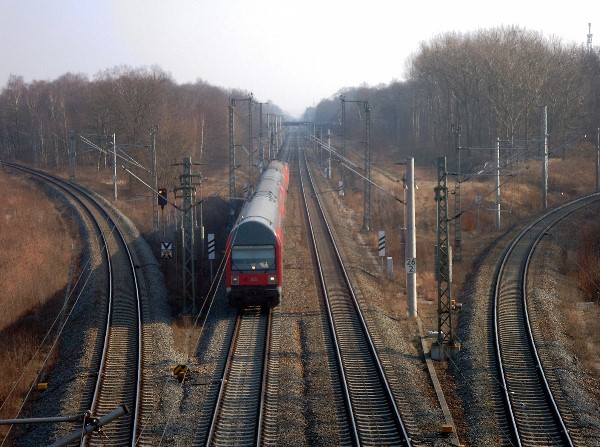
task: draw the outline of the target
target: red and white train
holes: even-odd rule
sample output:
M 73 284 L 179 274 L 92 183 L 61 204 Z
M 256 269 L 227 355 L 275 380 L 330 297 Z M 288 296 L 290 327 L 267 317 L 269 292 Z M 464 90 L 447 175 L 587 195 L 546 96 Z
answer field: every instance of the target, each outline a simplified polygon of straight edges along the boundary
M 226 288 L 229 304 L 236 307 L 240 307 L 252 305 L 275 306 L 280 303 L 283 280 L 282 264 L 283 244 L 283 228 L 284 208 L 289 182 L 289 168 L 286 162 L 273 159 L 261 176 L 258 184 L 250 199 L 245 203 L 235 224 L 230 233 L 227 245 Z

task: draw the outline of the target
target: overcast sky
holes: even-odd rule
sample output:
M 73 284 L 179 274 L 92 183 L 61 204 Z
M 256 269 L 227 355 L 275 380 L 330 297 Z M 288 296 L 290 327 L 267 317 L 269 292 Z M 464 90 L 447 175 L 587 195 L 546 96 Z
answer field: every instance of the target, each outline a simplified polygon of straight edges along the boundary
M 300 115 L 305 109 L 334 94 L 340 89 L 365 83 L 371 86 L 403 79 L 407 59 L 418 50 L 420 44 L 448 31 L 466 32 L 500 26 L 514 25 L 562 38 L 565 43 L 587 44 L 588 22 L 592 22 L 593 46 L 600 46 L 600 0 L 557 2 L 522 0 L 506 0 L 497 2 L 418 0 L 407 2 L 396 0 L 303 0 L 299 1 L 277 0 L 0 0 L 0 86 L 5 86 L 10 74 L 23 76 L 27 83 L 35 79 L 52 80 L 67 72 L 84 73 L 91 78 L 100 71 L 124 64 L 133 67 L 158 65 L 178 83 L 194 82 L 199 79 L 224 88 L 238 88 L 253 92 L 256 100 L 273 102 L 292 115 Z

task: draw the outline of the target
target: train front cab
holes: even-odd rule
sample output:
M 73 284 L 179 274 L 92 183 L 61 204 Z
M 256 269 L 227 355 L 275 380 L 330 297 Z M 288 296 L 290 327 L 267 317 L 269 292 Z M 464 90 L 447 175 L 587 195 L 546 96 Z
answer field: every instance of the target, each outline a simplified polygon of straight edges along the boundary
M 241 223 L 231 235 L 229 244 L 231 249 L 226 268 L 226 275 L 227 281 L 226 288 L 229 305 L 239 307 L 254 305 L 275 306 L 280 304 L 282 279 L 281 235 L 274 233 L 271 227 L 259 221 L 248 221 Z

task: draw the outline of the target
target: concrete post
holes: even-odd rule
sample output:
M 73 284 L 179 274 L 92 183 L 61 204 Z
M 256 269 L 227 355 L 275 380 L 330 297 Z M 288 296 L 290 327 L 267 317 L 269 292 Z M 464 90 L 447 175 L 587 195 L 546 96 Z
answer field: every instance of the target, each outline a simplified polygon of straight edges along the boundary
M 406 160 L 407 171 L 406 175 L 407 183 L 407 199 L 406 203 L 407 211 L 407 219 L 406 226 L 407 230 L 406 253 L 406 275 L 408 310 L 409 317 L 416 317 L 418 312 L 417 307 L 416 276 L 416 271 L 417 267 L 416 260 L 416 234 L 415 211 L 415 187 L 414 164 L 414 158 L 410 157 Z

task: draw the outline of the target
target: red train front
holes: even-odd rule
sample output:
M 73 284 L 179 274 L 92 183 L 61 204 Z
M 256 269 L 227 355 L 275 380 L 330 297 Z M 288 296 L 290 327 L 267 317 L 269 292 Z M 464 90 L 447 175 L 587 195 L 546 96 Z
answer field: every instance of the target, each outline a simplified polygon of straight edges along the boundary
M 288 164 L 274 159 L 263 173 L 252 196 L 243 207 L 239 217 L 230 234 L 227 245 L 226 288 L 229 304 L 237 307 L 251 305 L 274 306 L 280 304 L 283 279 L 282 265 L 283 243 L 282 228 L 285 202 L 289 180 Z

